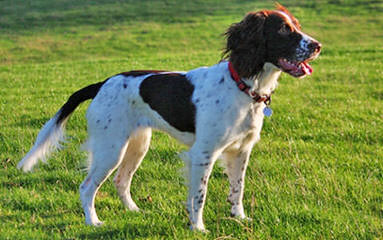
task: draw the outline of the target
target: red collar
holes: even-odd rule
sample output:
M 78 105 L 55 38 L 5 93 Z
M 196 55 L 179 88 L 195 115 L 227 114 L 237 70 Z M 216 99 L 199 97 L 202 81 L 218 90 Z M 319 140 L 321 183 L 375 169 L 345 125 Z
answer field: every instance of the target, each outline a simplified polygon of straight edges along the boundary
M 251 91 L 249 86 L 244 82 L 241 80 L 237 72 L 234 68 L 231 62 L 229 60 L 228 66 L 232 79 L 236 82 L 237 86 L 240 90 L 244 92 L 248 95 L 256 102 L 261 103 L 259 102 L 263 102 L 267 105 L 269 105 L 271 100 L 271 96 L 270 95 L 266 95 L 262 96 L 253 91 Z

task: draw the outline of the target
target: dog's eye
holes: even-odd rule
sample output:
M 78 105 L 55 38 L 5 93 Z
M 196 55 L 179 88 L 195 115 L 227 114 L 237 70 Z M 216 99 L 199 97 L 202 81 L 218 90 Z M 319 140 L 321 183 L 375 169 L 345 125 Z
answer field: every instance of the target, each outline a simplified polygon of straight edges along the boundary
M 290 27 L 286 24 L 282 24 L 278 32 L 282 34 L 286 34 L 290 32 L 291 31 Z

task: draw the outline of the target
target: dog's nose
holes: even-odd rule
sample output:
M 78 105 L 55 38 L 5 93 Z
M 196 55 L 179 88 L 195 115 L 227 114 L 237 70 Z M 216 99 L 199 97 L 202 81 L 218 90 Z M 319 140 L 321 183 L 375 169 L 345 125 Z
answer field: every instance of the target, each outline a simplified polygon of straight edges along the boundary
M 321 43 L 320 43 L 316 41 L 312 41 L 308 46 L 309 49 L 314 52 L 320 52 L 322 46 Z

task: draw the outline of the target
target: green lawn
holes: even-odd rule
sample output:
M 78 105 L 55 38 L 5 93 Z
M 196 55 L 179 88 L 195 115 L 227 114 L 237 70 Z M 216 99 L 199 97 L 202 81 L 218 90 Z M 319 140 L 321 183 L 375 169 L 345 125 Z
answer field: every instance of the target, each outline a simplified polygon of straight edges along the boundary
M 187 191 L 180 173 L 183 164 L 176 154 L 186 148 L 166 135 L 155 132 L 150 150 L 133 180 L 132 193 L 142 212 L 132 213 L 125 210 L 119 200 L 111 179 L 104 184 L 96 199 L 96 206 L 100 219 L 105 221 L 105 225 L 99 228 L 85 226 L 78 188 L 85 175 L 85 153 L 80 151 L 79 146 L 86 138 L 86 123 L 84 115 L 88 103 L 82 105 L 72 117 L 67 128 L 69 139 L 65 149 L 51 157 L 48 165 L 41 165 L 33 173 L 25 174 L 15 168 L 16 164 L 30 148 L 40 128 L 61 106 L 72 92 L 91 83 L 101 81 L 115 73 L 136 69 L 188 70 L 203 65 L 211 65 L 220 61 L 224 40 L 222 34 L 230 24 L 240 20 L 247 11 L 273 8 L 273 1 L 251 1 L 207 0 L 191 1 L 171 0 L 117 1 L 97 0 L 87 1 L 65 0 L 2 0 L 0 7 L 0 239 L 212 239 L 383 239 L 383 0 L 346 0 L 282 1 L 301 22 L 304 30 L 323 43 L 323 53 L 313 64 L 314 76 L 298 80 L 284 74 L 273 98 L 273 116 L 265 120 L 261 142 L 255 146 L 247 173 L 244 203 L 247 214 L 252 218 L 253 222 L 240 222 L 230 217 L 230 207 L 226 200 L 228 189 L 227 179 L 218 165 L 214 169 L 209 186 L 204 216 L 208 234 L 189 232 L 185 203 Z

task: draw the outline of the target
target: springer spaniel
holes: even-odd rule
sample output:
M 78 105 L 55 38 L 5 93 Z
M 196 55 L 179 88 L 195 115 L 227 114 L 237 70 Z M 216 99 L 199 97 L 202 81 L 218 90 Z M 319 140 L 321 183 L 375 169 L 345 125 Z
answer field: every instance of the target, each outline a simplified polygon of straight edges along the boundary
M 120 198 L 129 210 L 138 211 L 139 209 L 133 200 L 130 191 L 132 178 L 148 150 L 151 138 L 152 128 L 164 131 L 190 147 L 189 151 L 180 154 L 188 170 L 189 193 L 187 199 L 187 208 L 192 229 L 204 231 L 205 227 L 202 219 L 209 177 L 215 162 L 219 157 L 223 161 L 230 185 L 228 200 L 231 204 L 231 214 L 241 219 L 246 219 L 242 201 L 244 189 L 245 173 L 253 145 L 259 140 L 264 116 L 270 114 L 269 102 L 271 94 L 276 87 L 278 78 L 282 72 L 301 78 L 312 73 L 312 69 L 308 63 L 319 55 L 321 44 L 303 32 L 298 21 L 282 5 L 277 5 L 277 10 L 267 10 L 248 13 L 241 22 L 231 25 L 226 33 L 227 45 L 224 53 L 225 59 L 219 63 L 210 67 L 201 67 L 188 72 L 136 71 L 124 72 L 111 77 L 104 81 L 85 87 L 74 93 L 55 115 L 44 126 L 38 134 L 35 144 L 17 166 L 29 172 L 40 159 L 44 160 L 52 150 L 59 148 L 66 123 L 72 113 L 82 101 L 93 99 L 87 111 L 87 116 L 89 138 L 86 144 L 89 154 L 90 165 L 88 174 L 80 187 L 80 196 L 85 215 L 86 223 L 95 226 L 103 224 L 97 216 L 94 204 L 96 193 L 104 181 L 118 168 L 114 181 Z

